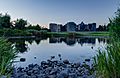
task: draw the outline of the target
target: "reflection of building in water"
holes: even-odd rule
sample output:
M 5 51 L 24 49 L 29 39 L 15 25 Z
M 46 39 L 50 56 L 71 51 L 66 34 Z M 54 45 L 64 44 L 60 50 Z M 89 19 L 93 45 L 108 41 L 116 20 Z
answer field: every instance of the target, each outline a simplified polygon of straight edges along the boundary
M 102 41 L 105 45 L 105 43 L 109 43 L 109 39 L 107 38 L 98 38 L 98 42 L 101 43 Z
M 77 38 L 77 42 L 82 45 L 85 43 L 91 44 L 95 44 L 96 40 L 96 38 L 85 38 L 81 37 L 83 38 Z
M 85 44 L 90 44 L 95 45 L 96 44 L 96 40 L 98 40 L 99 43 L 103 42 L 104 43 L 109 43 L 109 42 L 108 38 L 94 38 L 88 37 L 90 38 L 86 37 L 77 37 L 79 38 L 71 37 L 52 37 L 49 39 L 49 43 L 62 43 L 62 42 L 66 43 L 66 44 L 71 46 L 72 45 L 76 44 L 76 42 L 82 45 Z
M 72 38 L 67 37 L 66 40 L 65 44 L 66 43 L 68 45 L 73 45 L 77 42 L 76 41 L 74 37 Z
M 59 37 L 53 37 L 49 38 L 49 43 L 61 43 L 61 38 Z
M 81 37 L 77 38 L 71 37 L 52 37 L 49 39 L 49 43 L 62 43 L 62 42 L 66 43 L 66 44 L 71 46 L 72 45 L 76 44 L 76 42 L 77 42 L 82 45 L 86 43 L 88 44 L 92 44 L 92 45 L 96 43 L 96 38 L 85 38 Z

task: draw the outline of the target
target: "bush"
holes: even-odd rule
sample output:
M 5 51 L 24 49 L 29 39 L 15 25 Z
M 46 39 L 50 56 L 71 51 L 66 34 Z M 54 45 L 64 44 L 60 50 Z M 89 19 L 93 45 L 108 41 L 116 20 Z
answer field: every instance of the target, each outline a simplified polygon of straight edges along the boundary
M 6 37 L 13 36 L 31 36 L 33 34 L 25 30 L 13 29 L 3 29 L 1 30 L 0 31 L 0 36 L 8 36 Z

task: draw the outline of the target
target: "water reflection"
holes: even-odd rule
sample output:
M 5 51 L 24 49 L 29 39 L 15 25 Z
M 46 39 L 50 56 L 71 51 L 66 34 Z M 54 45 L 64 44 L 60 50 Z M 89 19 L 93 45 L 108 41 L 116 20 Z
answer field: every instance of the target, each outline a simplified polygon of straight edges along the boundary
M 66 45 L 70 46 L 74 46 L 76 44 L 80 44 L 82 47 L 84 44 L 88 44 L 95 45 L 96 43 L 96 38 L 100 44 L 101 42 L 105 44 L 109 42 L 109 39 L 107 38 L 102 38 L 88 37 L 76 37 L 78 38 L 72 37 L 50 37 L 49 39 L 49 43 L 52 44 L 59 43 L 63 43 L 63 41 Z M 29 47 L 28 48 L 28 43 L 31 45 L 35 42 L 38 46 L 42 40 L 46 40 L 49 38 L 47 37 L 40 37 L 38 38 L 10 38 L 9 41 L 13 44 L 14 44 L 17 50 L 21 53 L 27 52 L 27 51 Z
M 77 43 L 80 44 L 81 44 L 82 47 L 82 45 L 87 43 L 88 44 L 92 44 L 92 45 L 96 44 L 96 40 L 97 38 L 99 43 L 103 42 L 104 44 L 109 42 L 108 38 L 100 38 L 86 37 L 77 37 L 79 38 L 71 37 L 52 37 L 50 38 L 49 39 L 49 43 L 62 43 L 63 42 L 70 46 L 72 46 Z

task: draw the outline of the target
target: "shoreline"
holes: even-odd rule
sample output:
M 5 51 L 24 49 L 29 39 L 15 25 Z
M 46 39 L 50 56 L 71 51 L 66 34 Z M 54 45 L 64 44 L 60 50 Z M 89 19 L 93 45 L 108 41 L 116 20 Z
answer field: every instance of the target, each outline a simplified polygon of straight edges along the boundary
M 65 59 L 62 59 L 60 54 L 58 54 L 59 60 L 56 60 L 55 56 L 51 56 L 51 58 L 45 61 L 41 61 L 41 64 L 40 65 L 36 64 L 30 64 L 26 67 L 22 68 L 24 67 L 18 67 L 14 68 L 11 78 L 81 78 L 85 77 L 84 78 L 88 77 L 91 78 L 95 78 L 95 72 L 93 64 L 89 65 L 88 63 L 92 60 L 90 59 L 85 59 L 85 61 L 83 63 L 79 62 L 75 62 L 73 63 L 71 62 L 67 59 L 63 60 Z

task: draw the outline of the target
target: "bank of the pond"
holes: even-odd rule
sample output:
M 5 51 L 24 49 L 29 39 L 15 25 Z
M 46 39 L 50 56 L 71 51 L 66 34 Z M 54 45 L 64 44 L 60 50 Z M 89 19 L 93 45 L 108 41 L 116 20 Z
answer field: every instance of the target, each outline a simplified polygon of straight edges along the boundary
M 61 58 L 57 60 L 56 61 L 55 56 L 51 56 L 51 58 L 46 61 L 42 61 L 40 65 L 36 64 L 30 64 L 25 68 L 20 67 L 14 68 L 13 74 L 12 74 L 11 78 L 89 78 L 87 77 L 91 78 L 95 78 L 94 67 L 91 63 L 91 65 L 88 63 L 92 60 L 90 59 L 85 59 L 85 62 L 81 63 L 80 62 L 74 63 L 76 62 L 72 63 L 68 60 L 62 60 L 60 53 L 58 56 Z
M 50 36 L 109 36 L 109 32 L 104 32 L 100 31 L 102 32 L 47 32 L 47 35 Z

